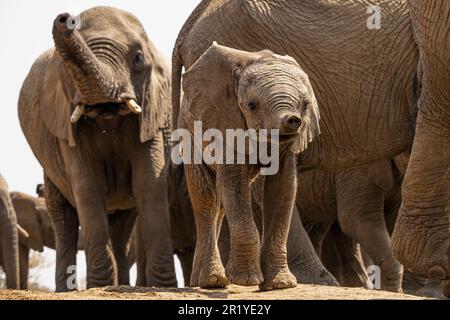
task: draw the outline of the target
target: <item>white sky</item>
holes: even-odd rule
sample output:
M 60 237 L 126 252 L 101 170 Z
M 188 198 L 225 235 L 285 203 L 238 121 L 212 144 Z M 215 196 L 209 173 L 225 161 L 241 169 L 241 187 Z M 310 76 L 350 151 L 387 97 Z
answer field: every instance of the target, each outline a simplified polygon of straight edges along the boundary
M 0 112 L 0 172 L 6 179 L 11 189 L 34 194 L 36 184 L 42 182 L 42 170 L 33 155 L 21 131 L 17 115 L 17 104 L 20 88 L 34 60 L 44 51 L 53 46 L 52 33 L 51 34 L 53 21 L 59 13 L 66 12 L 76 14 L 93 6 L 104 5 L 120 8 L 131 12 L 137 16 L 144 26 L 149 36 L 158 48 L 169 58 L 176 38 L 181 27 L 200 0 L 166 0 L 162 1 L 150 0 L 96 0 L 41 0 L 37 1 L 27 0 L 0 0 L 0 95 L 1 99 Z M 53 287 L 52 280 L 53 276 L 50 271 L 45 281 L 47 286 Z

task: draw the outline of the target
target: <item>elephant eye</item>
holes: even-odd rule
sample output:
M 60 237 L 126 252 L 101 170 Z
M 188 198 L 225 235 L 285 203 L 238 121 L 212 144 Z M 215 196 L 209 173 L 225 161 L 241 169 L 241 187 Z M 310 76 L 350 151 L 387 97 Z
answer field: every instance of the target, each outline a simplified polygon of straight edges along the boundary
M 308 107 L 310 103 L 308 99 L 304 99 L 302 105 L 302 111 L 305 112 L 308 110 Z
M 135 69 L 139 69 L 143 67 L 145 63 L 145 61 L 143 53 L 139 51 L 140 52 L 137 52 L 133 59 L 133 66 Z
M 250 100 L 247 105 L 247 106 L 249 110 L 255 112 L 258 106 L 258 105 L 257 101 L 253 100 Z

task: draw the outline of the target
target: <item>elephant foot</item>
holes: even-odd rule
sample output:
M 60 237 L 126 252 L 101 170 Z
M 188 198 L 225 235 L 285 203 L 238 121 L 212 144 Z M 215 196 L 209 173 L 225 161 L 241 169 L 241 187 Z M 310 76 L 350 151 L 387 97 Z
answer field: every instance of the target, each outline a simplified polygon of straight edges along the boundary
M 287 267 L 285 267 L 278 271 L 274 271 L 266 273 L 264 277 L 264 282 L 259 286 L 260 290 L 265 291 L 293 288 L 297 286 L 297 280 L 295 276 L 291 273 Z
M 395 292 L 399 293 L 403 293 L 402 287 L 403 273 L 403 267 L 398 261 L 394 260 L 389 260 L 382 263 L 381 268 L 381 289 L 387 291 Z
M 195 269 L 191 278 L 190 287 L 213 288 L 224 288 L 226 287 L 231 283 L 225 275 L 225 271 L 222 266 L 212 265 L 210 264 L 197 271 Z
M 254 286 L 258 285 L 263 282 L 263 277 L 259 262 L 255 261 L 254 264 L 249 263 L 245 263 L 245 265 L 241 264 L 231 257 L 226 268 L 226 274 L 232 283 L 235 284 L 245 286 Z
M 444 280 L 450 278 L 450 261 L 448 257 L 448 249 L 450 242 L 448 235 L 448 216 L 410 215 L 406 215 L 400 212 L 392 238 L 392 244 L 396 258 L 403 265 L 406 270 L 424 278 L 435 280 Z
M 340 286 L 339 282 L 336 279 L 323 265 L 315 254 L 308 258 L 307 256 L 299 257 L 289 260 L 289 268 L 295 276 L 298 283 L 307 284 L 312 284 L 328 286 Z

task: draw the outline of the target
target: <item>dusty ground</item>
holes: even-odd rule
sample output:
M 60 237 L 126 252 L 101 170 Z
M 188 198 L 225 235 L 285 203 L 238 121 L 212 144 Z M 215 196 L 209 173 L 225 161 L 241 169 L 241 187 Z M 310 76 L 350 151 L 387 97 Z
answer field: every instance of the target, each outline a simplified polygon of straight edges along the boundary
M 425 298 L 410 295 L 398 294 L 388 292 L 351 288 L 328 287 L 313 285 L 299 285 L 297 288 L 279 291 L 263 292 L 258 291 L 257 287 L 251 287 L 231 286 L 224 290 L 206 290 L 195 288 L 172 289 L 168 288 L 164 289 L 151 288 L 117 287 L 109 287 L 78 292 L 57 294 L 53 293 L 44 293 L 24 291 L 0 291 L 0 300 L 83 300 L 139 300 L 143 299 L 152 300 L 196 300 L 213 299 L 217 300 L 222 299 L 241 300 L 256 299 L 277 300 L 281 299 L 286 300 L 313 300 L 334 299 L 357 300 L 384 299 L 419 300 Z

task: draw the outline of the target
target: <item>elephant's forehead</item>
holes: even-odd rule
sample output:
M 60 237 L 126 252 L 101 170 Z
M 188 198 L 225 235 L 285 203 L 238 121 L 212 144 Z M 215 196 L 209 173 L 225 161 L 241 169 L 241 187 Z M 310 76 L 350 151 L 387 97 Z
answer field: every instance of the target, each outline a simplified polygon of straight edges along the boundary
M 134 40 L 138 40 L 145 36 L 145 32 L 140 22 L 130 13 L 118 9 L 106 7 L 96 7 L 82 12 L 79 17 L 80 27 L 80 32 L 86 40 L 94 38 L 105 38 L 114 39 L 126 43 Z

